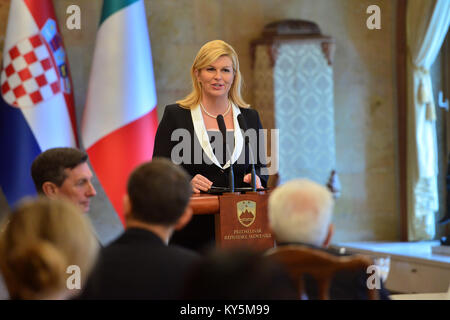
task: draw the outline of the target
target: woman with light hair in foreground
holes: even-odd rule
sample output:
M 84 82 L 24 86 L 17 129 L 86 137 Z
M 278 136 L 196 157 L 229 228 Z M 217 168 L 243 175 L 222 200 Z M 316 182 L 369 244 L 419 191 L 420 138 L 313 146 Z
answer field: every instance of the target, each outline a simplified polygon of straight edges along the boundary
M 34 200 L 26 200 L 14 209 L 0 229 L 0 268 L 11 299 L 68 299 L 78 294 L 92 268 L 98 254 L 99 246 L 88 218 L 75 206 L 67 201 L 44 198 Z

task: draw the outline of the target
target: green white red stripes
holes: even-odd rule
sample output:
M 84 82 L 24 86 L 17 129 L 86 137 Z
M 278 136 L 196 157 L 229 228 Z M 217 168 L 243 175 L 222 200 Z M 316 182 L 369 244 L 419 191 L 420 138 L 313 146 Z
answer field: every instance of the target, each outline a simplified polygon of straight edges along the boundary
M 141 163 L 150 160 L 153 152 L 153 141 L 158 124 L 156 110 L 156 94 L 154 82 L 151 51 L 143 0 L 106 0 L 103 6 L 101 22 L 98 30 L 88 89 L 87 99 L 82 124 L 82 137 L 93 167 L 108 197 L 122 220 L 122 198 L 126 189 L 126 183 L 128 176 L 135 167 Z

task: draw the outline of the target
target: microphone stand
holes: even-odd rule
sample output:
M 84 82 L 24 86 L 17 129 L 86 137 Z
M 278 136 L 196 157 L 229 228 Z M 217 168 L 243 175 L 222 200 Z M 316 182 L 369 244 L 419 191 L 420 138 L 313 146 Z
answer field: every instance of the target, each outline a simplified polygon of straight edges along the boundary
M 249 137 L 245 135 L 245 146 L 247 146 L 249 150 L 249 154 L 251 167 L 251 187 L 253 192 L 256 192 L 256 175 L 254 157 L 252 149 L 249 141 Z M 239 114 L 237 117 L 239 125 L 242 130 L 244 136 L 247 129 L 248 129 L 247 124 L 242 114 Z
M 234 179 L 234 171 L 232 162 L 231 155 L 228 145 L 226 147 L 227 154 L 228 152 L 230 164 L 228 177 L 229 187 L 229 192 L 235 192 Z
M 249 149 L 249 153 L 251 165 L 251 183 L 252 191 L 255 192 L 256 192 L 256 173 L 255 168 L 253 151 L 252 150 L 251 145 L 250 145 L 248 136 L 246 136 L 245 139 L 245 144 L 248 148 Z
M 216 118 L 218 125 L 220 132 L 221 130 L 224 145 L 225 153 L 225 154 L 229 156 L 230 165 L 229 169 L 228 178 L 229 188 L 229 192 L 235 192 L 234 181 L 234 173 L 232 161 L 231 157 L 231 153 L 228 146 L 226 142 L 226 127 L 223 115 L 219 114 Z M 225 159 L 226 161 L 226 156 Z

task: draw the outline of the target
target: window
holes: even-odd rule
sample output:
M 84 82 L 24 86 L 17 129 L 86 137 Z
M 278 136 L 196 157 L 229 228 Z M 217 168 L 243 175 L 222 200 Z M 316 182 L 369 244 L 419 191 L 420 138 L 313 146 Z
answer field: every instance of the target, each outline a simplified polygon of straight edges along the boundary
M 450 199 L 447 201 L 450 196 L 450 174 L 448 178 L 446 177 L 449 172 L 450 160 L 450 113 L 449 109 L 450 93 L 450 33 L 448 32 L 439 54 L 430 70 L 433 84 L 433 93 L 436 109 L 436 129 L 438 148 L 438 162 L 439 172 L 438 179 L 439 201 L 439 210 L 436 214 L 436 237 L 449 236 L 450 226 L 450 222 L 446 224 L 439 224 L 439 221 L 450 217 Z M 446 101 L 447 108 L 444 107 Z

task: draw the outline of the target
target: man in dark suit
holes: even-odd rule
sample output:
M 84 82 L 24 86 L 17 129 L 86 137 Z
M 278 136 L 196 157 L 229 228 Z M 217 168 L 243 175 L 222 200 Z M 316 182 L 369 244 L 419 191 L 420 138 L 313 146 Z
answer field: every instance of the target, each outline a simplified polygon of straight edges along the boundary
M 327 248 L 332 237 L 334 228 L 331 221 L 334 203 L 332 195 L 327 188 L 307 179 L 296 179 L 278 187 L 271 193 L 268 206 L 269 214 L 269 222 L 277 241 L 277 246 L 297 244 L 325 251 L 337 256 L 347 255 L 336 250 Z M 370 275 L 362 270 L 358 272 L 339 271 L 332 280 L 330 290 L 330 299 L 368 299 L 367 292 L 367 280 Z M 318 291 L 314 280 L 310 277 L 305 277 L 305 287 L 309 299 L 317 299 Z M 389 299 L 389 294 L 380 280 L 381 287 L 378 291 L 379 299 Z
M 188 205 L 192 191 L 188 175 L 183 169 L 173 164 L 169 160 L 154 158 L 152 162 L 146 163 L 134 170 L 129 179 L 127 189 L 127 194 L 124 198 L 124 212 L 126 224 L 126 230 L 118 239 L 102 250 L 98 263 L 81 295 L 81 299 L 175 299 L 179 297 L 186 273 L 199 258 L 197 254 L 186 249 L 174 246 L 168 246 L 169 240 L 175 230 L 183 228 L 189 221 L 192 215 L 192 210 Z

